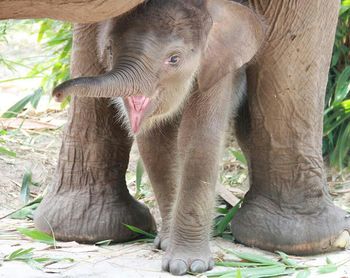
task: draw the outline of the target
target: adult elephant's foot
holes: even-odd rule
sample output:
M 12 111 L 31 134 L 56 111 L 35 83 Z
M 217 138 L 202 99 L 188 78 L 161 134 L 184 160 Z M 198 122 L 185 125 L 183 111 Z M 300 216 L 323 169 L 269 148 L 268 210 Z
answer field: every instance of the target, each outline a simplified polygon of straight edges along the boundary
M 321 200 L 316 204 L 305 202 L 297 206 L 288 206 L 285 204 L 278 204 L 267 198 L 260 196 L 254 198 L 249 198 L 235 216 L 231 224 L 232 231 L 234 236 L 237 241 L 249 246 L 256 247 L 270 251 L 282 251 L 290 254 L 299 255 L 307 255 L 345 249 L 350 245 L 350 215 L 334 205 L 327 199 Z
M 68 241 L 89 242 L 93 243 L 103 240 L 113 240 L 117 242 L 121 242 L 133 239 L 138 236 L 124 226 L 125 224 L 132 225 L 146 231 L 150 232 L 155 230 L 155 223 L 148 209 L 143 205 L 130 196 L 126 185 L 125 176 L 129 159 L 129 153 L 132 142 L 127 135 L 127 131 L 115 120 L 116 111 L 107 99 L 94 99 L 84 98 L 72 100 L 67 126 L 64 136 L 55 178 L 48 193 L 39 207 L 34 218 L 36 228 L 53 235 L 60 240 Z
M 162 269 L 169 272 L 174 275 L 181 276 L 179 275 L 184 275 L 188 272 L 195 273 L 202 273 L 212 269 L 214 266 L 214 261 L 211 256 L 211 252 L 208 244 L 204 244 L 199 246 L 183 243 L 181 245 L 169 244 L 166 253 L 163 258 L 162 263 Z
M 131 225 L 150 232 L 155 231 L 155 223 L 147 207 L 138 202 L 126 192 L 120 193 L 116 192 L 111 188 L 89 188 L 88 186 L 86 190 L 74 191 L 67 191 L 61 194 L 47 195 L 38 209 L 35 215 L 35 224 L 36 228 L 47 233 L 54 235 L 56 239 L 66 241 L 73 241 L 88 243 L 95 243 L 99 241 L 110 239 L 117 242 L 122 242 L 135 239 L 138 235 L 126 228 L 125 224 Z

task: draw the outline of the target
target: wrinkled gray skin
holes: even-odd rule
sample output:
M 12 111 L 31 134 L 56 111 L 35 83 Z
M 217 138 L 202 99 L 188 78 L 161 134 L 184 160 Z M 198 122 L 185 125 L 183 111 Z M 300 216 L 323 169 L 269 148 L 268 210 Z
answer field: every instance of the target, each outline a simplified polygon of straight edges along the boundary
M 241 101 L 244 88 L 245 76 L 243 66 L 251 60 L 257 52 L 263 41 L 263 25 L 251 10 L 241 5 L 223 0 L 203 1 L 166 1 L 155 0 L 140 6 L 128 14 L 100 24 L 98 43 L 100 58 L 108 72 L 100 76 L 74 79 L 62 84 L 54 90 L 54 96 L 60 101 L 70 94 L 86 97 L 123 97 L 115 100 L 125 112 L 131 133 L 135 134 L 141 155 L 152 184 L 159 206 L 163 223 L 155 245 L 166 250 L 162 268 L 176 275 L 182 275 L 188 271 L 200 273 L 212 268 L 213 264 L 209 247 L 210 231 L 220 157 L 229 120 L 235 113 Z

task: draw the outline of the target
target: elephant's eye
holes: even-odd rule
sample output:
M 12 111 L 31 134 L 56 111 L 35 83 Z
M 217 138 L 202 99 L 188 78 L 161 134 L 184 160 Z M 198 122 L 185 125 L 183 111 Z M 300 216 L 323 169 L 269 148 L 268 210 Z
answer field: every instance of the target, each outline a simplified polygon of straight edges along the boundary
M 166 64 L 172 65 L 176 65 L 178 64 L 180 60 L 180 56 L 178 55 L 173 55 L 171 56 L 166 60 Z

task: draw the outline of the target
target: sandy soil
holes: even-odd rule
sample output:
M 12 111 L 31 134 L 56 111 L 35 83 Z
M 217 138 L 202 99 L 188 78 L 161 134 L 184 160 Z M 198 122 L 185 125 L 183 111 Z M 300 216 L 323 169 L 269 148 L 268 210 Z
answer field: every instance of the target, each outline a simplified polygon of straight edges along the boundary
M 0 221 L 0 277 L 151 277 L 170 277 L 170 275 L 160 271 L 162 252 L 154 249 L 152 244 L 141 243 L 119 244 L 101 248 L 93 245 L 81 245 L 74 242 L 70 243 L 58 243 L 59 248 L 55 249 L 45 244 L 34 242 L 23 237 L 15 229 L 19 227 L 33 227 L 33 222 L 25 220 L 15 220 L 6 218 Z M 17 158 L 11 158 L 0 156 L 0 217 L 13 210 L 23 205 L 19 199 L 20 187 L 23 175 L 26 170 L 32 171 L 34 181 L 39 182 L 41 186 L 33 189 L 33 198 L 41 193 L 52 180 L 60 145 L 61 129 L 53 131 L 38 131 L 32 132 L 24 130 L 8 137 L 7 147 L 17 153 Z M 1 262 L 5 256 L 20 248 L 26 248 L 35 248 L 34 254 L 38 256 L 44 256 L 74 259 L 74 262 L 62 262 L 49 265 L 40 270 L 34 268 L 25 263 L 16 261 L 6 262 Z M 229 176 L 243 182 L 238 192 L 244 192 L 247 182 L 245 178 L 245 172 L 230 155 L 228 150 L 225 156 L 222 176 L 225 183 L 230 182 Z M 222 248 L 228 248 L 238 250 L 247 250 L 270 256 L 275 256 L 269 253 L 247 248 L 216 237 L 211 244 L 217 259 L 227 256 Z M 135 189 L 135 167 L 138 156 L 137 149 L 134 147 L 129 171 L 127 176 L 128 184 L 133 193 Z M 159 222 L 159 214 L 154 202 L 153 195 L 146 182 L 144 189 L 145 196 L 142 200 L 151 206 L 152 212 Z M 336 274 L 322 275 L 322 277 L 350 277 L 350 262 L 340 268 Z M 297 258 L 300 262 L 315 265 L 325 265 L 325 256 L 306 258 Z M 336 263 L 350 258 L 350 251 L 345 251 L 328 255 Z M 336 200 L 342 207 L 348 207 L 349 193 L 338 193 Z M 333 192 L 347 189 L 339 189 L 341 183 L 334 183 Z M 65 112 L 57 117 L 51 114 L 51 118 L 65 118 Z M 37 117 L 47 119 L 50 115 L 41 115 Z M 311 277 L 319 277 L 315 269 Z M 232 192 L 238 189 L 232 188 Z M 215 268 L 216 272 L 221 268 Z

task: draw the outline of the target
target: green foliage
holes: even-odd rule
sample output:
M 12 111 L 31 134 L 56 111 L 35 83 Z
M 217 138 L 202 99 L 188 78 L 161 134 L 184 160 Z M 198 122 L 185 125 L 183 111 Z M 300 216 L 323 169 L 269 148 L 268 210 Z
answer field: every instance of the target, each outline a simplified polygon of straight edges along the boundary
M 43 269 L 45 266 L 64 261 L 70 262 L 74 262 L 74 260 L 70 258 L 58 258 L 40 257 L 36 257 L 34 254 L 34 248 L 25 249 L 21 248 L 20 248 L 5 256 L 4 261 L 20 261 L 24 262 L 37 269 Z
M 208 277 L 222 278 L 235 277 L 251 278 L 272 277 L 291 276 L 299 278 L 305 278 L 311 276 L 311 269 L 317 270 L 318 274 L 322 274 L 336 272 L 338 268 L 348 262 L 349 258 L 345 261 L 336 264 L 331 262 L 327 257 L 326 265 L 314 266 L 302 265 L 291 259 L 289 256 L 282 252 L 276 252 L 278 255 L 278 259 L 273 259 L 264 256 L 246 252 L 238 252 L 231 250 L 224 250 L 228 253 L 238 258 L 237 260 L 223 261 L 216 262 L 216 266 L 220 266 L 228 268 L 233 268 L 224 271 L 205 274 Z
M 1 83 L 15 80 L 40 78 L 41 80 L 40 86 L 30 95 L 25 97 L 12 106 L 2 117 L 7 118 L 16 117 L 29 104 L 36 108 L 43 93 L 50 93 L 55 86 L 70 78 L 69 77 L 70 68 L 69 67 L 72 44 L 72 28 L 71 24 L 47 19 L 40 19 L 38 20 L 27 20 L 15 21 L 11 20 L 2 22 L 0 26 L 0 42 L 7 42 L 6 34 L 13 29 L 23 27 L 29 24 L 33 24 L 39 27 L 37 38 L 37 42 L 40 43 L 45 54 L 45 59 L 41 59 L 32 66 L 27 66 L 26 62 L 18 61 L 10 61 L 1 56 L 0 57 L 0 65 L 3 65 L 12 70 L 17 66 L 27 67 L 31 70 L 24 76 L 8 80 L 0 80 Z M 66 106 L 69 102 L 64 102 L 62 106 Z
M 35 241 L 36 241 L 50 245 L 55 246 L 56 244 L 56 242 L 54 238 L 47 234 L 38 230 L 32 229 L 21 228 L 17 228 L 18 233 L 19 232 L 23 235 L 30 238 Z
M 0 155 L 4 155 L 12 157 L 16 157 L 16 153 L 10 150 L 4 146 L 1 145 L 3 145 L 7 142 L 6 141 L 3 137 L 7 135 L 7 131 L 2 129 L 0 129 Z
M 23 203 L 28 203 L 30 196 L 30 188 L 32 185 L 37 186 L 39 186 L 39 184 L 35 182 L 33 182 L 32 177 L 32 172 L 28 170 L 26 170 L 23 177 L 22 182 L 20 194 L 20 197 Z
M 138 228 L 130 225 L 124 224 L 125 227 L 131 231 L 141 236 L 143 236 L 149 239 L 153 239 L 152 240 L 156 238 L 156 234 L 149 233 Z
M 101 246 L 109 246 L 112 242 L 113 244 L 113 240 L 105 240 L 97 242 L 94 244 L 97 246 L 103 247 Z
M 135 197 L 136 199 L 140 199 L 144 197 L 144 190 L 142 182 L 142 180 L 144 173 L 144 169 L 143 164 L 141 159 L 140 158 L 137 162 L 136 171 L 136 190 Z
M 242 201 L 240 201 L 233 207 L 230 210 L 226 211 L 220 211 L 223 213 L 220 216 L 218 221 L 216 221 L 214 229 L 214 236 L 223 236 L 224 232 L 227 230 L 229 230 L 229 225 L 233 218 L 236 214 L 240 207 L 242 203 Z
M 324 132 L 323 149 L 324 155 L 329 155 L 330 165 L 341 170 L 345 167 L 350 166 L 350 0 L 343 0 L 339 18 L 339 22 L 336 35 L 331 67 L 329 74 L 329 80 L 327 88 L 326 101 L 326 105 L 324 115 Z
M 16 103 L 5 112 L 1 117 L 4 118 L 10 118 L 17 117 L 17 115 L 21 113 L 26 106 L 30 103 L 36 109 L 39 102 L 43 92 L 42 88 L 38 88 L 34 93 L 27 96 L 26 96 Z

